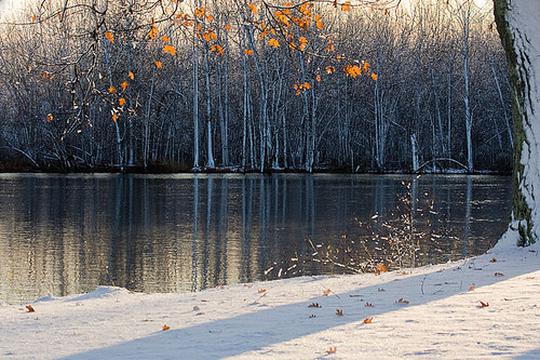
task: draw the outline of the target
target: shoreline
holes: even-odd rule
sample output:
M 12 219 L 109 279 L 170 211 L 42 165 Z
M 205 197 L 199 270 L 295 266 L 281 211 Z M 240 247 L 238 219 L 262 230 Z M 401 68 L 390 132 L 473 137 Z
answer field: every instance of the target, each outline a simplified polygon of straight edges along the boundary
M 25 312 L 24 306 L 0 305 L 0 318 L 3 340 L 0 344 L 0 357 L 12 359 L 39 357 L 80 359 L 101 358 L 224 358 L 312 359 L 328 356 L 332 358 L 358 358 L 358 354 L 376 358 L 466 358 L 474 354 L 475 359 L 496 356 L 503 358 L 538 358 L 540 343 L 536 336 L 540 330 L 540 246 L 517 248 L 513 244 L 515 238 L 507 233 L 502 241 L 486 254 L 451 263 L 374 275 L 370 274 L 308 277 L 236 285 L 184 294 L 151 294 L 131 293 L 125 289 L 101 287 L 90 293 L 60 298 L 42 299 L 33 303 L 34 313 Z M 480 300 L 489 305 L 482 309 Z M 327 354 L 335 346 L 336 353 Z M 339 308 L 344 315 L 335 314 Z M 371 323 L 363 322 L 372 317 Z
M 392 175 L 415 176 L 435 175 L 446 176 L 502 176 L 507 177 L 512 176 L 512 172 L 498 171 L 476 171 L 470 174 L 465 172 L 432 172 L 418 173 L 403 171 L 393 171 L 377 172 L 373 171 L 357 172 L 334 170 L 316 170 L 312 173 L 301 170 L 275 170 L 271 172 L 262 172 L 254 170 L 250 171 L 239 171 L 214 169 L 197 171 L 143 171 L 139 169 L 127 170 L 122 171 L 110 169 L 79 169 L 67 171 L 55 170 L 44 171 L 40 170 L 18 170 L 0 169 L 0 175 L 5 174 L 24 174 L 61 175 L 159 175 L 259 175 L 263 176 L 282 175 L 372 175 L 379 176 Z

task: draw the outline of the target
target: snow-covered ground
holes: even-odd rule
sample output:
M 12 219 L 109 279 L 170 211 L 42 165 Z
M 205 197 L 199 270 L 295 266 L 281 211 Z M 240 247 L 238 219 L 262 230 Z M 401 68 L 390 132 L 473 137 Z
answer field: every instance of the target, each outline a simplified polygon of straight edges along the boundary
M 27 312 L 24 306 L 0 305 L 0 359 L 56 358 L 91 359 L 129 358 L 134 359 L 265 358 L 271 359 L 360 358 L 386 359 L 409 358 L 479 359 L 486 358 L 540 359 L 540 246 L 524 249 L 514 248 L 512 239 L 507 239 L 488 254 L 455 263 L 391 273 L 328 277 L 302 278 L 227 287 L 188 294 L 135 294 L 119 288 L 100 288 L 90 294 L 54 299 L 43 299 L 32 304 L 35 312 Z M 365 325 L 364 319 L 373 317 L 372 322 Z M 342 317 L 336 314 L 337 309 L 344 311 Z M 321 307 L 308 307 L 315 302 Z M 480 301 L 490 305 L 482 308 Z M 165 325 L 171 328 L 166 331 L 161 328 Z M 327 350 L 336 350 L 328 355 Z

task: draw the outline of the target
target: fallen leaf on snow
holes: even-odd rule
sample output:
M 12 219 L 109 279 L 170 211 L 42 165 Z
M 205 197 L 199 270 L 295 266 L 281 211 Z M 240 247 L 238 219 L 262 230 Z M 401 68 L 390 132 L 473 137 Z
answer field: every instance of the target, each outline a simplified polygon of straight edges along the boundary
M 378 274 L 383 273 L 388 271 L 388 269 L 386 265 L 382 263 L 380 263 L 375 266 L 375 269 Z
M 336 346 L 333 346 L 329 347 L 326 351 L 327 354 L 335 354 L 337 352 L 337 348 Z
M 363 324 L 372 324 L 373 320 L 373 317 L 367 317 L 369 318 L 365 318 L 363 321 Z
M 36 311 L 35 310 L 32 306 L 33 305 L 26 305 L 26 308 L 28 313 L 32 313 Z
M 340 308 L 336 309 L 336 315 L 339 316 L 343 316 L 344 314 L 343 309 L 338 309 Z
M 482 308 L 489 307 L 489 303 L 487 302 L 480 301 L 480 305 L 477 307 Z
M 323 296 L 329 296 L 332 292 L 332 290 L 327 288 L 328 289 L 324 289 L 323 292 Z
M 261 289 L 258 289 L 258 293 L 261 294 L 267 292 L 267 289 L 263 288 L 259 288 Z
M 169 326 L 165 324 L 164 326 L 163 324 L 162 331 L 166 331 L 170 330 L 170 327 Z

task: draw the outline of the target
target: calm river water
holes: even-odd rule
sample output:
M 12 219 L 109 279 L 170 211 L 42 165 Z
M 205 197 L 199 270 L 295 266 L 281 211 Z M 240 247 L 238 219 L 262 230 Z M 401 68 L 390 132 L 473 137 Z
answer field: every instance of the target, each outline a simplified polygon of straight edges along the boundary
M 342 175 L 207 176 L 203 175 L 10 175 L 0 175 L 0 302 L 17 303 L 29 301 L 48 294 L 59 296 L 91 291 L 99 285 L 112 285 L 143 292 L 186 292 L 227 284 L 302 275 L 342 272 L 335 267 L 325 266 L 309 260 L 313 250 L 307 239 L 316 245 L 341 244 L 345 237 L 356 244 L 363 243 L 380 251 L 392 251 L 391 247 L 383 241 L 372 242 L 374 229 L 387 220 L 399 225 L 400 215 L 411 213 L 417 229 L 429 235 L 421 237 L 414 266 L 448 261 L 482 253 L 489 249 L 505 229 L 511 206 L 511 179 L 506 177 L 482 176 L 425 176 L 419 179 L 408 176 Z M 358 245 L 354 250 L 361 259 L 367 247 Z M 402 182 L 411 184 L 408 191 Z

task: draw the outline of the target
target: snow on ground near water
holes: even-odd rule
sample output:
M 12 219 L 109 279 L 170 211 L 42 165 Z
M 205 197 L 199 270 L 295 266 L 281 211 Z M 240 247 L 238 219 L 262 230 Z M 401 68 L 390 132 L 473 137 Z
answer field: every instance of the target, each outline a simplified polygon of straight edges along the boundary
M 227 287 L 188 294 L 135 294 L 123 289 L 102 287 L 90 294 L 54 299 L 43 299 L 34 303 L 35 313 L 26 313 L 23 306 L 0 305 L 0 359 L 55 358 L 84 359 L 111 359 L 118 358 L 141 359 L 257 358 L 280 359 L 351 358 L 422 358 L 463 359 L 498 358 L 540 359 L 540 245 L 524 250 L 503 243 L 486 255 L 454 263 L 392 273 L 328 277 L 302 278 Z M 326 349 L 336 346 L 336 354 L 326 355 Z M 366 317 L 373 317 L 372 324 L 362 324 Z M 489 307 L 479 308 L 480 300 L 489 303 Z M 316 301 L 322 308 L 307 307 Z M 170 331 L 161 331 L 163 324 L 170 326 Z M 338 308 L 343 310 L 344 316 L 335 315 Z M 325 289 L 333 290 L 328 296 L 322 295 Z M 365 307 L 368 302 L 374 307 Z

